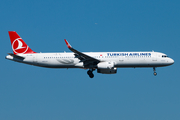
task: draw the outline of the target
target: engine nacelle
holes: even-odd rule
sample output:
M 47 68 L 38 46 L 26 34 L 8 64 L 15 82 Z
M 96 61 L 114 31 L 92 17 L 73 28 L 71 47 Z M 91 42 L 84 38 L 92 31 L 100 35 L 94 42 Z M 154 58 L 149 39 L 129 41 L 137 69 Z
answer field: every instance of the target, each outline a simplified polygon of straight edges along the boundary
M 100 69 L 110 69 L 114 68 L 114 62 L 101 62 L 97 64 L 97 68 Z
M 117 68 L 114 68 L 110 69 L 97 69 L 98 74 L 99 73 L 106 74 L 116 74 L 117 72 Z

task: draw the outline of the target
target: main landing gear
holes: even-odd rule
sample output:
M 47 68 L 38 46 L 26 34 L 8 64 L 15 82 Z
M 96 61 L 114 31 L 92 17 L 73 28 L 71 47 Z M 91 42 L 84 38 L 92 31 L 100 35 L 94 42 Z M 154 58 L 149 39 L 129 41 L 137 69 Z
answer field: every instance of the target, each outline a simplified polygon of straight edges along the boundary
M 156 76 L 157 75 L 155 67 L 153 67 L 154 74 L 153 72 L 154 76 Z
M 87 73 L 91 79 L 92 78 L 94 77 L 93 70 L 91 69 L 87 71 Z

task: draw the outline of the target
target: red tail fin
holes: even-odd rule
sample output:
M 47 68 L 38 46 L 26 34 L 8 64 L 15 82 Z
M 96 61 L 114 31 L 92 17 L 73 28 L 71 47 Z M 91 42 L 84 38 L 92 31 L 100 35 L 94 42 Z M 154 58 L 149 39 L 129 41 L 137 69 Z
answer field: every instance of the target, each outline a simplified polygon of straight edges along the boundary
M 12 47 L 14 54 L 29 54 L 36 53 L 29 48 L 29 47 L 18 34 L 14 31 L 9 31 L 9 34 L 11 42 Z

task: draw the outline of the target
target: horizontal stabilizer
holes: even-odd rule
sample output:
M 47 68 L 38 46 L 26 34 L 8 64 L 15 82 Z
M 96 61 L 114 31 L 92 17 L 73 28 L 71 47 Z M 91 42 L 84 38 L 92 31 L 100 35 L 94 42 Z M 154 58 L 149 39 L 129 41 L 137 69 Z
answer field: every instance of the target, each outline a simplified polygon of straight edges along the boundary
M 15 58 L 22 59 L 26 59 L 24 57 L 17 55 L 16 55 L 12 53 L 8 53 L 9 55 Z

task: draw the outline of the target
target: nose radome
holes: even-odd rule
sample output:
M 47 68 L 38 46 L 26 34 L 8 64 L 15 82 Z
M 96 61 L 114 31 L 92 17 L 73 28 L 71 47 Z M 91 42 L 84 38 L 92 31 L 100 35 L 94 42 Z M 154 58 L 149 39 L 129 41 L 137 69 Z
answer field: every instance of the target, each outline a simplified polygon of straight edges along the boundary
M 172 64 L 174 64 L 174 60 L 170 58 L 170 61 L 168 61 Z

